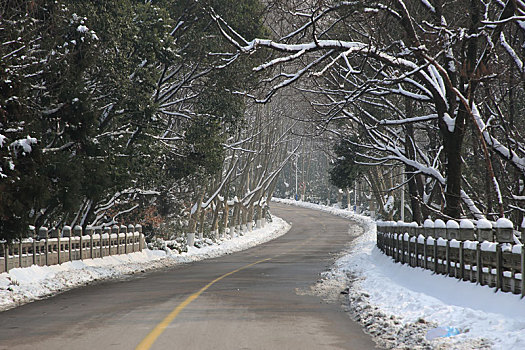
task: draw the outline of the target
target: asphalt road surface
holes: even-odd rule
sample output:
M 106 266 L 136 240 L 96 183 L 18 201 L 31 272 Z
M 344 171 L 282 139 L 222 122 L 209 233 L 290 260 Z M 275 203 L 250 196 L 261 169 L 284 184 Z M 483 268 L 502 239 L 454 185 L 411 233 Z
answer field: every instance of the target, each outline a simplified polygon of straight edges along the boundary
M 254 349 L 374 349 L 375 345 L 369 336 L 364 333 L 359 325 L 350 319 L 337 303 L 325 303 L 318 296 L 305 295 L 296 291 L 306 290 L 319 279 L 319 273 L 326 270 L 333 261 L 333 254 L 341 250 L 350 239 L 348 232 L 349 221 L 321 212 L 273 203 L 272 212 L 293 224 L 291 230 L 284 236 L 248 250 L 219 258 L 183 265 L 115 281 L 109 281 L 72 290 L 51 298 L 31 303 L 0 313 L 0 349 Z

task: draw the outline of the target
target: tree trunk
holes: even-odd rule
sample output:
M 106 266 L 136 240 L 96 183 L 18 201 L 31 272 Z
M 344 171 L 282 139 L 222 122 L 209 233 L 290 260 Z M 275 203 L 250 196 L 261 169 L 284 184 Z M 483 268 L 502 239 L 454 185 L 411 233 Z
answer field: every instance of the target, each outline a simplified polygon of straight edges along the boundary
M 228 227 L 229 219 L 229 207 L 226 196 L 224 200 L 223 215 L 223 226 L 220 233 L 220 236 L 223 237 L 225 236 L 226 228 Z
M 203 239 L 204 229 L 204 225 L 206 213 L 206 210 L 201 210 L 199 222 L 198 235 L 199 240 L 201 240 Z
M 253 204 L 251 204 L 249 205 L 248 216 L 248 224 L 247 222 L 248 227 L 248 231 L 252 231 L 253 227 L 254 213 L 254 208 Z
M 444 214 L 453 218 L 460 218 L 461 210 L 461 186 L 462 176 L 461 143 L 457 137 L 449 137 L 444 143 L 445 147 L 444 148 L 447 156 L 446 173 L 447 183 L 446 181 L 445 198 L 445 203 Z
M 416 170 L 414 167 L 406 165 L 405 168 L 408 177 L 408 190 L 409 194 L 412 213 L 412 220 L 420 224 L 422 223 L 422 219 L 421 202 L 420 204 L 421 197 L 417 187 L 416 178 L 419 175 L 415 175 Z M 405 144 L 404 144 L 407 155 L 408 158 L 414 160 L 416 159 L 413 140 L 414 140 L 414 133 L 412 124 L 407 124 L 405 128 Z M 412 104 L 407 102 L 407 112 L 408 116 L 412 116 Z
M 232 238 L 235 237 L 235 230 L 237 223 L 238 225 L 239 211 L 239 203 L 234 203 L 232 219 L 230 222 L 230 235 Z
M 213 239 L 217 239 L 219 238 L 218 235 L 219 214 L 221 205 L 219 204 L 222 202 L 218 201 L 217 201 L 215 210 L 214 210 L 211 228 L 211 232 L 212 236 Z
M 247 230 L 247 222 L 248 212 L 248 208 L 241 204 L 241 226 L 240 224 L 241 233 L 245 234 Z
M 258 229 L 262 227 L 262 205 L 259 201 L 256 206 L 256 226 Z

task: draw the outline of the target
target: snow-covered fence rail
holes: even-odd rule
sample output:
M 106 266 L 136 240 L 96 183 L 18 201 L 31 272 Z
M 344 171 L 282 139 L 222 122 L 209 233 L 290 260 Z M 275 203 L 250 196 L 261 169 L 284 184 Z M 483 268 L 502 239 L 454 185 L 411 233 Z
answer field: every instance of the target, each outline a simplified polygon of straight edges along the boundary
M 518 233 L 506 221 L 498 222 L 495 230 L 484 221 L 479 220 L 476 228 L 469 222 L 463 221 L 459 224 L 450 221 L 445 225 L 436 220 L 437 224 L 432 225 L 427 221 L 424 226 L 387 222 L 377 223 L 377 246 L 384 253 L 400 263 L 431 270 L 438 274 L 448 275 L 459 279 L 493 287 L 504 292 L 509 292 L 525 296 L 525 279 L 521 277 L 525 268 L 525 247 L 517 238 Z
M 45 266 L 58 264 L 68 261 L 96 258 L 113 255 L 124 254 L 142 250 L 144 246 L 144 238 L 141 225 L 116 226 L 106 227 L 103 232 L 100 228 L 95 230 L 89 227 L 83 232 L 82 227 L 76 225 L 73 229 L 67 225 L 61 230 L 50 230 L 42 226 L 38 231 L 38 236 L 33 233 L 33 237 L 9 243 L 5 242 L 0 243 L 0 272 L 7 272 L 13 268 L 35 265 Z

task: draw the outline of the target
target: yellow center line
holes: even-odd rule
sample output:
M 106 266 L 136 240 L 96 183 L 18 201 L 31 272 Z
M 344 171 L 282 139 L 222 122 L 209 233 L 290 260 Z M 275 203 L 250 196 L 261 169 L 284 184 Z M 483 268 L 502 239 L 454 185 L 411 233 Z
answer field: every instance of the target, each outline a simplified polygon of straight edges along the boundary
M 155 328 L 137 345 L 136 350 L 149 350 L 158 338 L 183 309 L 200 296 L 205 291 L 217 282 L 235 273 L 256 265 L 270 260 L 274 258 L 294 251 L 308 243 L 316 237 L 311 237 L 309 239 L 289 250 L 273 257 L 260 260 L 241 267 L 235 270 L 231 271 L 216 278 L 194 293 L 189 296 L 169 313 L 161 322 L 157 324 Z
M 219 281 L 235 273 L 255 265 L 273 259 L 271 258 L 266 258 L 244 266 L 235 270 L 229 272 L 213 280 L 207 284 L 198 291 L 188 297 L 181 303 L 172 311 L 140 342 L 136 348 L 136 350 L 145 350 L 150 349 L 153 344 L 156 340 L 183 309 L 196 299 L 205 291 L 214 284 Z

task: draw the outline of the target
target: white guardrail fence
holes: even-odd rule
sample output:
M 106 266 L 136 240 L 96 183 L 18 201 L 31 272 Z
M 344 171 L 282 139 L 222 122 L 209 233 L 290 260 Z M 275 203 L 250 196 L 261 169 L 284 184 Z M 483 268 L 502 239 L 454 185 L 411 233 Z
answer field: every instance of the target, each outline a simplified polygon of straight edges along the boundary
M 95 229 L 88 227 L 83 231 L 81 226 L 70 227 L 65 225 L 61 230 L 49 230 L 44 227 L 40 228 L 34 238 L 28 238 L 13 242 L 0 242 L 0 273 L 7 272 L 12 268 L 25 267 L 36 265 L 42 266 L 59 264 L 68 261 L 96 258 L 113 255 L 124 254 L 141 251 L 145 245 L 141 225 L 116 225 L 102 229 Z
M 438 219 L 434 222 L 427 220 L 422 227 L 415 223 L 377 222 L 377 246 L 382 252 L 391 257 L 397 262 L 431 270 L 438 274 L 448 275 L 459 279 L 493 287 L 504 292 L 509 292 L 525 296 L 525 281 L 522 274 L 525 269 L 525 247 L 519 240 L 520 232 L 513 229 L 511 222 L 505 219 L 501 219 L 493 225 L 486 220 L 478 220 L 476 227 L 470 220 L 462 220 L 458 223 L 452 220 L 446 223 Z

